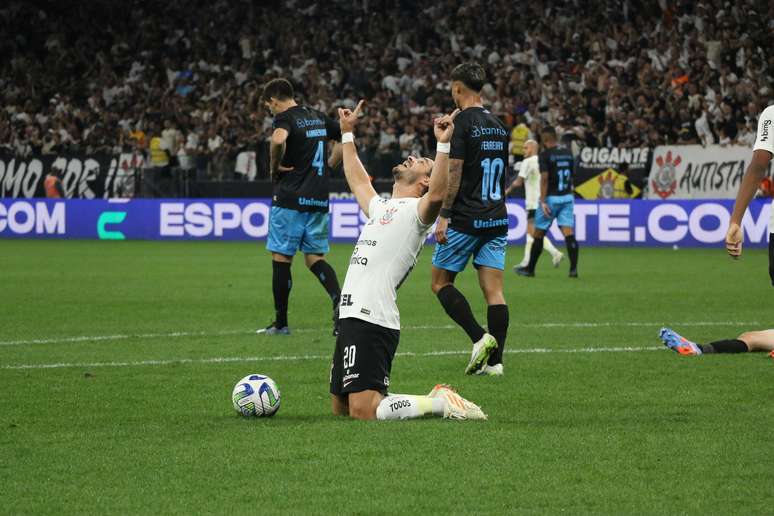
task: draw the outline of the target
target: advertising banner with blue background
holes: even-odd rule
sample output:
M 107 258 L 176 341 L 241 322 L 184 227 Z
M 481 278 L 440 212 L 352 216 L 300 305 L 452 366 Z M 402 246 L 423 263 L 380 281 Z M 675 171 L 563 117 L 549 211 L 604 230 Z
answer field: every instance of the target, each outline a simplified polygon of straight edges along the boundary
M 0 199 L 0 238 L 42 238 L 128 240 L 265 240 L 268 232 L 268 222 L 271 199 L 174 199 L 90 200 Z M 685 200 L 663 201 L 631 200 L 581 201 L 575 204 L 576 236 L 582 244 L 598 246 L 668 246 L 703 247 L 722 245 L 733 205 L 731 200 Z M 330 218 L 329 231 L 332 242 L 355 242 L 366 219 L 352 200 L 335 200 L 330 203 Z M 766 246 L 771 208 L 769 201 L 758 198 L 752 204 L 743 221 L 746 245 Z M 514 244 L 524 242 L 527 225 L 527 216 L 521 200 L 508 201 L 509 224 L 508 241 Z M 563 240 L 555 224 L 550 233 L 556 240 Z

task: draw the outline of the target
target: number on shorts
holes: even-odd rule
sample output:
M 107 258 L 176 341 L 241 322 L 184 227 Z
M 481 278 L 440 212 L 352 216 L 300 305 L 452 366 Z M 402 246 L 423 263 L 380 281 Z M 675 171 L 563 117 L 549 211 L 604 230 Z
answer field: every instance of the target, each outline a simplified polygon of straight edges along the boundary
M 353 345 L 344 348 L 344 357 L 343 364 L 344 368 L 349 368 L 354 367 L 355 363 L 356 349 L 357 348 Z

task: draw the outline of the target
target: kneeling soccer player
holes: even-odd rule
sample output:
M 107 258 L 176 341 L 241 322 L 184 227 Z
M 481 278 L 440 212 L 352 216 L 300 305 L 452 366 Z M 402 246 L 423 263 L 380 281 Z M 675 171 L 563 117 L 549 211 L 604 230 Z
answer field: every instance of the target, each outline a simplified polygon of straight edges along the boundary
M 367 420 L 409 419 L 432 415 L 453 419 L 487 419 L 478 406 L 464 399 L 447 385 L 438 385 L 426 396 L 387 394 L 391 364 L 399 342 L 400 324 L 395 292 L 409 274 L 440 210 L 448 185 L 448 156 L 455 113 L 434 120 L 434 130 L 438 145 L 436 162 L 426 158 L 409 158 L 392 170 L 395 179 L 392 200 L 381 199 L 373 188 L 368 175 L 358 157 L 352 134 L 362 107 L 362 100 L 354 111 L 339 109 L 345 177 L 368 221 L 360 235 L 350 260 L 340 300 L 340 333 L 337 339 L 331 369 L 330 389 L 334 415 L 348 415 L 354 418 Z
M 770 352 L 774 359 L 774 329 L 741 333 L 736 339 L 719 340 L 706 344 L 698 344 L 683 337 L 669 328 L 662 328 L 659 335 L 663 343 L 669 348 L 682 355 L 693 356 L 716 353 Z

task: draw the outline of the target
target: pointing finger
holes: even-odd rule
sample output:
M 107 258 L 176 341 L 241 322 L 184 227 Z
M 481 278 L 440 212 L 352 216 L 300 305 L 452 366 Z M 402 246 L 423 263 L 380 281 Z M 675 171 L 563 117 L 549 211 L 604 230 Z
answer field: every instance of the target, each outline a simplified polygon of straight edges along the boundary
M 359 116 L 362 112 L 362 108 L 364 103 L 364 101 L 362 98 L 358 103 L 354 111 L 355 116 Z

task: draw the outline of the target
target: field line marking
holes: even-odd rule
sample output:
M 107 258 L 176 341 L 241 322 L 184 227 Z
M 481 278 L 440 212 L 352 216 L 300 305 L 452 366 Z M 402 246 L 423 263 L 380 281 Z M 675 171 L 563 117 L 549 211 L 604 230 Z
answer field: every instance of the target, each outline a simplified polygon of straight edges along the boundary
M 135 339 L 171 338 L 194 337 L 213 337 L 235 335 L 249 335 L 254 333 L 249 330 L 229 330 L 216 332 L 196 331 L 182 331 L 163 333 L 125 334 L 82 336 L 44 338 L 0 341 L 0 346 L 13 346 L 37 344 L 48 344 L 92 342 Z M 510 328 L 590 328 L 613 327 L 658 327 L 666 324 L 662 322 L 638 322 L 550 322 L 528 323 L 511 323 Z M 734 326 L 749 327 L 762 326 L 759 321 L 691 321 L 670 323 L 670 326 L 677 328 L 688 327 Z M 432 330 L 453 329 L 457 326 L 449 324 L 450 325 L 422 325 L 404 326 L 402 330 Z M 313 333 L 329 331 L 329 328 L 300 328 L 291 331 L 295 333 Z
M 118 367 L 157 366 L 180 364 L 215 364 L 220 363 L 274 361 L 330 360 L 332 355 L 283 355 L 259 357 L 218 357 L 195 359 L 186 358 L 178 359 L 131 361 L 121 362 L 100 362 L 32 364 L 1 365 L 0 369 L 9 370 L 79 368 Z M 558 349 L 554 348 L 540 348 L 514 349 L 504 350 L 508 354 L 538 354 L 561 353 L 608 353 L 658 351 L 665 350 L 664 346 L 646 346 L 642 347 L 595 347 Z M 468 355 L 470 350 L 439 350 L 419 353 L 413 352 L 399 352 L 395 354 L 400 357 L 429 357 L 463 355 Z

